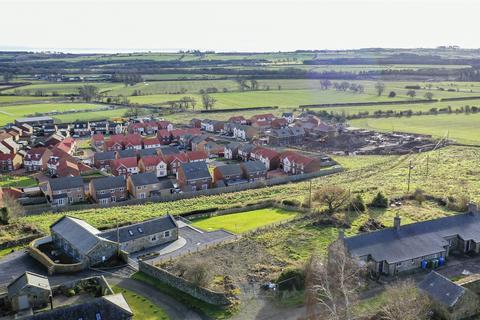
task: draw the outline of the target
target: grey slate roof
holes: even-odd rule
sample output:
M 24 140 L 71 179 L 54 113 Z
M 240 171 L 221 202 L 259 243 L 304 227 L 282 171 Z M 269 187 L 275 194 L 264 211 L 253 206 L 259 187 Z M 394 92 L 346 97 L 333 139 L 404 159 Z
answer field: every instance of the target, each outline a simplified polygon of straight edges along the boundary
M 226 164 L 228 165 L 224 165 L 216 167 L 217 170 L 224 176 L 242 175 L 242 172 L 241 168 L 239 164 Z
M 95 179 L 92 180 L 92 183 L 96 191 L 111 189 L 117 188 L 126 187 L 126 183 L 125 178 L 124 176 L 110 176 L 112 177 L 107 177 Z
M 51 190 L 55 191 L 60 190 L 66 189 L 79 188 L 79 187 L 83 188 L 84 183 L 82 177 L 65 177 L 61 178 L 49 179 L 48 182 L 50 185 Z
M 27 271 L 18 277 L 10 283 L 7 287 L 9 297 L 12 297 L 20 293 L 22 289 L 28 286 L 32 286 L 40 288 L 46 290 L 50 291 L 51 289 L 48 278 L 44 276 L 33 273 Z
M 248 143 L 244 144 L 243 143 L 240 147 L 239 145 L 238 151 L 240 151 L 244 153 L 250 153 L 256 146 L 252 144 Z
M 53 224 L 50 228 L 53 232 L 58 234 L 70 244 L 73 248 L 77 249 L 80 254 L 85 255 L 98 244 L 101 240 L 96 236 L 101 232 L 95 228 L 84 221 L 79 219 L 67 216 L 64 216 Z
M 169 179 L 163 179 L 161 180 L 160 181 L 160 189 L 173 189 L 174 187 L 173 182 Z
M 254 161 L 248 161 L 241 164 L 246 171 L 248 173 L 265 172 L 267 171 L 267 169 L 265 165 L 262 161 L 258 160 Z
M 108 151 L 106 152 L 96 152 L 94 155 L 94 161 L 109 160 L 114 160 L 115 158 L 115 152 L 113 151 Z
M 161 153 L 164 155 L 176 154 L 180 153 L 180 150 L 177 148 L 170 146 L 162 146 L 160 149 Z
M 136 150 L 130 149 L 124 149 L 126 150 L 122 150 L 118 151 L 118 155 L 120 159 L 121 158 L 136 157 L 137 155 L 137 154 Z
M 238 142 L 231 142 L 229 143 L 225 146 L 227 149 L 234 150 L 238 149 L 242 144 Z
M 398 231 L 393 228 L 384 229 L 347 238 L 345 238 L 345 243 L 348 249 L 353 256 L 360 257 L 369 255 L 376 261 L 386 261 L 389 263 L 394 263 L 430 255 L 445 251 L 444 247 L 448 245 L 448 241 L 445 238 L 458 236 L 465 240 L 473 240 L 480 243 L 480 216 L 467 213 L 427 221 L 404 225 Z
M 92 299 L 83 303 L 59 307 L 52 310 L 37 313 L 33 315 L 21 318 L 25 320 L 49 320 L 53 319 L 58 320 L 71 320 L 82 319 L 87 320 L 91 319 L 112 320 L 132 320 L 133 314 L 122 294 L 114 294 Z
M 140 173 L 138 174 L 134 174 L 130 176 L 131 181 L 134 187 L 135 186 L 141 186 L 146 185 L 155 184 L 159 182 L 158 179 L 154 173 Z
M 155 234 L 176 228 L 178 228 L 176 221 L 171 215 L 166 215 L 161 217 L 130 225 L 125 226 L 118 228 L 118 238 L 120 243 L 123 243 L 132 240 Z M 112 229 L 101 233 L 99 236 L 108 240 L 112 241 L 117 242 L 117 229 Z
M 148 149 L 144 149 L 138 150 L 138 154 L 140 157 L 153 155 L 157 155 L 157 151 L 156 148 L 146 148 Z
M 431 271 L 417 286 L 426 293 L 430 298 L 436 302 L 448 307 L 453 307 L 458 301 L 465 293 L 466 289 L 459 285 L 453 282 L 441 275 L 434 271 Z
M 206 162 L 202 161 L 197 162 L 183 163 L 182 163 L 180 168 L 184 173 L 187 180 L 195 180 L 211 178 Z

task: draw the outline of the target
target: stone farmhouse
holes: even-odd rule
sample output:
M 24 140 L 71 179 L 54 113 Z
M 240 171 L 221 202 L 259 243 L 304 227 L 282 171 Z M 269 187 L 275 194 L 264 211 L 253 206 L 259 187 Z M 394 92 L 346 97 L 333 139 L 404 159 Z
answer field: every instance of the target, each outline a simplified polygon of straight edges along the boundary
M 344 238 L 344 242 L 351 255 L 369 264 L 370 271 L 375 274 L 392 276 L 402 272 L 410 271 L 421 268 L 430 262 L 443 264 L 450 254 L 455 252 L 476 254 L 480 252 L 480 217 L 476 204 L 470 204 L 467 213 L 450 216 L 401 226 L 401 218 L 398 216 L 394 218 L 394 227 L 358 235 L 352 237 Z
M 46 307 L 48 304 L 52 295 L 50 284 L 48 278 L 31 272 L 26 272 L 15 279 L 7 286 L 8 298 L 12 310 L 16 312 L 24 310 L 35 309 Z

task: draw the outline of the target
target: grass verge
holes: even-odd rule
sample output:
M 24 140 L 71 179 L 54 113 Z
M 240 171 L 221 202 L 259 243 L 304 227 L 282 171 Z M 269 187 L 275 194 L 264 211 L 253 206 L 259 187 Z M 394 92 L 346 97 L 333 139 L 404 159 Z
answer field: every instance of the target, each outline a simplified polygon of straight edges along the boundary
M 115 286 L 114 285 L 113 289 L 115 293 L 122 293 L 134 314 L 133 320 L 170 320 L 170 317 L 166 314 L 164 310 L 152 303 L 150 300 L 143 296 L 126 289 Z

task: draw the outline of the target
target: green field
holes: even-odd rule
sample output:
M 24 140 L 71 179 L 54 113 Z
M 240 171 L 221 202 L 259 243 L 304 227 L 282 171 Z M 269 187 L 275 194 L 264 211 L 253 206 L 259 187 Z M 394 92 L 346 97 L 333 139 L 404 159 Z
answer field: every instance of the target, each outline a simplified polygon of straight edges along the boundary
M 113 289 L 115 293 L 122 293 L 127 302 L 131 309 L 134 315 L 133 320 L 169 320 L 170 318 L 165 312 L 164 310 L 155 305 L 146 297 L 135 293 L 129 290 L 114 286 Z
M 127 109 L 122 107 L 121 109 L 117 109 L 105 111 L 88 112 L 74 113 L 53 116 L 56 122 L 64 123 L 73 122 L 77 120 L 83 121 L 88 120 L 94 120 L 109 119 L 115 117 L 123 117 Z
M 0 107 L 0 125 L 4 125 L 8 123 L 13 121 L 18 118 L 37 113 L 57 111 L 63 111 L 83 109 L 94 109 L 102 107 L 106 107 L 104 106 L 95 104 L 77 103 L 44 103 L 40 104 L 33 104 L 19 105 Z M 58 118 L 67 117 L 65 118 L 72 117 L 75 119 L 75 115 L 81 115 L 79 114 L 71 113 L 73 114 L 59 115 Z M 85 113 L 90 115 L 95 113 Z
M 0 187 L 30 187 L 35 186 L 38 184 L 35 180 L 28 176 L 18 176 L 4 175 L 0 175 Z
M 50 83 L 47 82 L 43 83 L 37 83 L 21 87 L 14 89 L 5 90 L 4 93 L 9 94 L 13 94 L 16 90 L 22 92 L 29 91 L 32 96 L 37 90 L 41 90 L 44 94 L 48 95 L 52 95 L 54 92 L 60 95 L 74 94 L 78 94 L 78 88 L 84 85 L 93 85 L 99 88 L 100 91 L 107 91 L 115 89 L 124 86 L 120 83 L 102 82 L 95 82 L 87 83 L 89 82 L 67 83 Z
M 201 229 L 209 231 L 223 229 L 238 234 L 270 224 L 293 218 L 297 213 L 276 208 L 265 208 L 267 209 L 262 209 L 238 213 L 216 216 L 194 220 L 193 221 L 192 225 Z
M 18 103 L 22 103 L 45 102 L 57 99 L 61 99 L 61 97 L 46 97 L 26 96 L 4 96 L 0 95 L 0 104 L 2 105 L 7 104 Z
M 352 126 L 383 131 L 394 131 L 411 132 L 423 134 L 430 134 L 436 137 L 444 137 L 447 133 L 449 138 L 461 143 L 472 144 L 480 144 L 480 114 L 443 114 L 441 115 L 415 116 L 410 117 L 394 118 L 362 119 L 354 120 L 350 121 Z

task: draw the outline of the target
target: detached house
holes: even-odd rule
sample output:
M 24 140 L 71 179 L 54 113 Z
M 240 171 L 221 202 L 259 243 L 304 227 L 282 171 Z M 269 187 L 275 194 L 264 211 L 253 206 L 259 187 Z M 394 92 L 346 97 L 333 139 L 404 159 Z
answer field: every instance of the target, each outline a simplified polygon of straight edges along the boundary
M 107 151 L 118 151 L 123 149 L 123 145 L 122 140 L 118 139 L 114 139 L 110 138 L 109 140 L 105 141 L 105 145 L 104 150 Z
M 162 129 L 160 130 L 159 130 L 157 135 L 161 144 L 163 145 L 167 145 L 171 143 L 172 137 L 171 131 L 170 131 L 166 129 Z
M 213 141 L 209 141 L 204 145 L 204 149 L 206 153 L 207 153 L 209 157 L 217 157 L 223 154 L 224 148 L 223 146 Z
M 208 154 L 206 152 L 202 151 L 187 151 L 186 154 L 189 162 L 193 162 L 202 161 L 206 162 L 208 158 Z
M 239 140 L 244 140 L 242 141 L 251 140 L 258 136 L 258 129 L 251 126 L 235 124 L 232 128 L 233 130 L 233 137 Z
M 232 116 L 234 117 L 230 117 L 228 120 L 229 123 L 242 124 L 246 124 L 247 122 L 247 120 L 242 116 Z
M 142 135 L 145 133 L 145 125 L 146 124 L 137 122 L 138 123 L 132 123 L 127 127 L 127 131 L 131 134 L 135 134 Z
M 205 162 L 192 162 L 188 163 L 182 163 L 177 173 L 177 182 L 179 187 L 184 191 L 191 191 L 204 190 L 210 188 L 212 182 L 212 178 Z
M 138 150 L 142 149 L 142 137 L 138 134 L 129 134 L 125 136 L 124 141 L 124 148 L 127 149 Z
M 155 173 L 139 173 L 134 175 L 129 176 L 127 182 L 127 187 L 129 192 L 134 198 L 139 199 L 143 199 L 159 195 L 160 185 L 159 181 Z
M 86 136 L 91 134 L 90 125 L 89 127 L 89 122 L 85 121 L 77 121 L 73 123 L 72 127 L 73 135 L 76 136 Z
M 108 151 L 106 152 L 98 152 L 94 153 L 94 157 L 93 162 L 94 160 L 94 166 L 98 169 L 104 169 L 109 170 L 111 165 L 111 162 L 116 159 L 116 155 L 114 151 Z
M 251 159 L 251 153 L 256 147 L 255 145 L 247 143 L 240 145 L 237 152 L 238 154 L 238 159 L 240 159 L 242 161 L 247 161 Z
M 279 162 L 280 154 L 274 150 L 262 147 L 256 147 L 251 153 L 251 158 L 263 162 L 267 169 L 268 170 L 272 170 L 277 168 L 279 164 Z
M 138 172 L 137 159 L 136 157 L 127 157 L 129 158 L 116 159 L 112 161 L 111 169 L 113 174 L 117 176 L 122 175 L 126 176 L 139 173 Z
M 259 180 L 263 180 L 267 178 L 267 169 L 263 162 L 259 161 L 248 161 L 240 164 L 243 174 L 243 175 L 249 182 L 253 182 Z
M 162 120 L 157 122 L 158 128 L 158 130 L 165 130 L 172 131 L 174 128 L 173 124 L 171 122 Z
M 167 163 L 168 169 L 169 174 L 176 174 L 178 171 L 181 165 L 185 163 L 188 163 L 188 158 L 186 154 L 184 153 L 178 153 L 174 154 L 170 154 L 164 157 Z
M 47 183 L 47 192 L 46 194 L 48 199 L 52 205 L 63 206 L 68 204 L 72 204 L 84 201 L 85 197 L 84 188 L 84 183 L 82 177 L 65 177 L 63 178 L 49 179 Z
M 20 168 L 22 164 L 22 156 L 19 154 L 1 154 L 0 152 L 0 172 L 11 172 Z
M 271 123 L 271 127 L 275 129 L 286 128 L 288 125 L 289 124 L 287 120 L 283 118 L 275 118 Z
M 232 142 L 224 146 L 224 158 L 227 159 L 236 159 L 238 155 L 238 150 L 241 145 L 240 143 L 236 142 Z
M 71 138 L 72 137 L 67 137 L 56 145 L 57 148 L 71 155 L 75 153 L 76 149 L 76 143 L 75 139 Z
M 280 154 L 280 167 L 285 173 L 294 175 L 298 174 L 302 174 L 314 172 L 319 171 L 321 167 L 320 159 L 311 158 L 300 154 L 296 152 L 288 151 Z
M 33 148 L 30 150 L 28 150 L 24 158 L 24 167 L 27 172 L 38 171 L 43 171 L 47 169 L 47 164 L 49 159 L 52 154 L 50 150 L 44 147 L 39 147 L 37 148 Z
M 152 137 L 154 138 L 145 138 L 143 141 L 143 145 L 145 149 L 153 149 L 160 148 L 161 146 L 160 140 L 156 137 Z
M 297 127 L 289 127 L 281 129 L 273 129 L 268 135 L 268 144 L 276 146 L 297 145 L 302 144 L 306 134 L 303 128 Z
M 208 132 L 221 132 L 224 128 L 224 123 L 223 121 L 211 120 L 206 119 L 201 122 L 201 129 Z
M 127 189 L 125 176 L 115 176 L 113 177 L 105 177 L 91 180 L 89 186 L 89 192 L 91 197 L 94 201 L 103 205 L 108 205 L 108 204 L 126 200 L 128 199 L 128 193 Z
M 163 158 L 163 157 L 157 155 L 153 155 L 151 156 L 147 156 L 143 157 L 139 160 L 138 165 L 140 172 L 145 173 L 153 173 L 158 177 L 162 177 L 167 176 L 168 172 L 167 163 Z
M 214 180 L 216 184 L 221 180 L 227 186 L 239 184 L 249 182 L 244 177 L 240 164 L 226 164 L 228 165 L 216 166 L 213 172 Z

